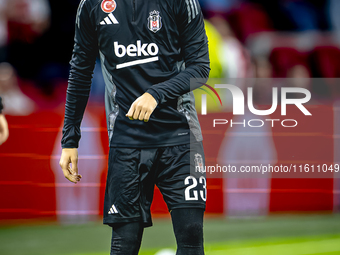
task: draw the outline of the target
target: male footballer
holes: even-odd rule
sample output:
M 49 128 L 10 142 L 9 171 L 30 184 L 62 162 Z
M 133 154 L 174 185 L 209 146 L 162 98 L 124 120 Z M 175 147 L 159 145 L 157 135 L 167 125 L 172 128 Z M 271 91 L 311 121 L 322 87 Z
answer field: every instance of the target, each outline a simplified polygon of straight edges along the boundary
M 77 166 L 78 155 L 77 150 L 80 137 L 80 126 L 89 95 L 92 75 L 97 54 L 99 54 L 106 87 L 105 94 L 105 104 L 110 147 L 103 219 L 104 223 L 112 227 L 111 254 L 138 255 L 144 228 L 152 225 L 150 210 L 155 184 L 159 188 L 170 212 L 177 244 L 177 255 L 204 255 L 203 242 L 203 219 L 206 197 L 206 180 L 204 174 L 190 172 L 190 166 L 204 164 L 204 156 L 201 131 L 194 105 L 192 90 L 195 86 L 190 86 L 190 78 L 208 78 L 210 69 L 209 64 L 208 44 L 201 11 L 198 0 L 82 0 L 79 6 L 76 18 L 75 40 L 67 93 L 60 165 L 66 178 L 76 184 L 81 178 Z

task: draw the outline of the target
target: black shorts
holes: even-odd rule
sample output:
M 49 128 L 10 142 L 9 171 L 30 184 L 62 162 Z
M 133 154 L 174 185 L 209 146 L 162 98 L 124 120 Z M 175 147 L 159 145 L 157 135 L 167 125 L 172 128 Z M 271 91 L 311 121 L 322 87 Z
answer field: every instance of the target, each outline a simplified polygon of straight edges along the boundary
M 104 213 L 103 224 L 109 224 L 141 221 L 145 227 L 152 226 L 150 207 L 152 202 L 155 184 L 159 188 L 167 205 L 169 211 L 179 208 L 200 208 L 205 209 L 206 191 L 206 183 L 205 174 L 199 171 L 195 171 L 195 167 L 204 165 L 204 154 L 202 142 L 198 143 L 188 144 L 150 149 L 128 148 L 110 148 L 109 157 L 109 164 L 104 203 Z

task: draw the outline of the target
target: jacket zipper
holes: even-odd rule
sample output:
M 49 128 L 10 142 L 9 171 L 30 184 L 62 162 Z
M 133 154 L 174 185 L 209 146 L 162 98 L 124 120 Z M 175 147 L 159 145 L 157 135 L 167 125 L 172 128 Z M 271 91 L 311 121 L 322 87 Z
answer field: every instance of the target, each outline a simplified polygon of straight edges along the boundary
M 136 4 L 136 0 L 133 0 L 133 10 L 132 8 L 133 13 L 131 14 L 133 14 L 132 18 L 132 22 L 135 22 L 135 18 Z

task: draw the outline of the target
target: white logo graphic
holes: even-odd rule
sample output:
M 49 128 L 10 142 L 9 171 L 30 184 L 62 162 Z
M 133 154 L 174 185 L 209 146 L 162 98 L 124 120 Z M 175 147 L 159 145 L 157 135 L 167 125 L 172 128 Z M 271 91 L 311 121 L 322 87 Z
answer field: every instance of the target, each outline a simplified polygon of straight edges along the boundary
M 119 58 L 121 58 L 127 55 L 127 56 L 132 57 L 152 56 L 152 57 L 144 59 L 132 61 L 117 65 L 115 69 L 119 69 L 131 66 L 158 61 L 159 59 L 158 55 L 159 51 L 159 47 L 154 43 L 147 44 L 147 43 L 142 44 L 141 40 L 137 40 L 136 45 L 135 44 L 131 44 L 126 47 L 124 45 L 120 45 L 118 42 L 114 42 L 114 49 L 115 55 Z
M 108 16 L 109 17 L 105 17 L 104 20 L 100 22 L 100 25 L 108 25 L 115 24 L 119 24 L 118 20 L 115 17 L 111 12 Z
M 108 214 L 114 214 L 118 213 L 118 211 L 115 206 L 114 203 L 108 212 Z
M 159 31 L 162 27 L 162 23 L 161 18 L 158 11 L 154 10 L 153 12 L 150 12 L 150 15 L 148 19 L 148 26 L 149 30 L 155 33 Z
M 195 164 L 196 171 L 197 169 L 199 172 L 203 172 L 204 170 L 203 159 L 201 155 L 202 154 L 196 153 L 195 156 L 195 160 L 194 158 Z
M 158 54 L 159 50 L 158 46 L 155 43 L 147 44 L 148 43 L 142 44 L 140 40 L 137 40 L 137 45 L 131 44 L 126 47 L 123 45 L 119 45 L 119 43 L 118 42 L 114 42 L 115 55 L 120 58 L 124 57 L 126 54 L 131 57 L 142 56 L 155 56 Z
M 295 105 L 298 107 L 303 114 L 308 116 L 313 115 L 302 105 L 310 101 L 311 97 L 311 92 L 304 88 L 282 87 L 281 90 L 281 115 L 284 116 L 286 115 L 286 109 L 288 104 Z M 233 99 L 233 115 L 245 115 L 245 99 L 243 91 L 238 87 L 234 85 L 226 84 L 216 84 L 215 88 L 223 89 L 227 89 L 231 92 Z M 255 115 L 264 116 L 274 113 L 278 106 L 278 89 L 275 87 L 272 88 L 273 93 L 272 100 L 272 107 L 268 110 L 259 110 L 255 109 L 253 102 L 253 88 L 249 87 L 247 91 L 248 107 L 251 113 Z M 287 93 L 299 93 L 305 96 L 303 98 L 293 99 L 287 98 Z M 207 109 L 206 100 L 203 100 L 203 104 L 202 109 Z M 202 115 L 206 115 L 206 111 L 202 111 Z

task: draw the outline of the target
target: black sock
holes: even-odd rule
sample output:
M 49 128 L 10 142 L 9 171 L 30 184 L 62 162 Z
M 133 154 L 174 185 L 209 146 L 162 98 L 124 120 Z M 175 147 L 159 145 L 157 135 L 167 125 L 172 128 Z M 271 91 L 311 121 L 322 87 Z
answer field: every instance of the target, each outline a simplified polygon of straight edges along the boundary
M 137 255 L 139 251 L 141 243 L 144 228 L 140 222 L 132 222 L 130 223 L 119 223 L 110 225 L 112 229 L 111 252 L 110 255 Z
M 175 209 L 171 211 L 172 222 L 177 244 L 177 250 L 176 255 L 204 255 L 203 240 L 203 219 L 204 211 L 203 209 L 189 208 L 184 208 L 182 209 Z

